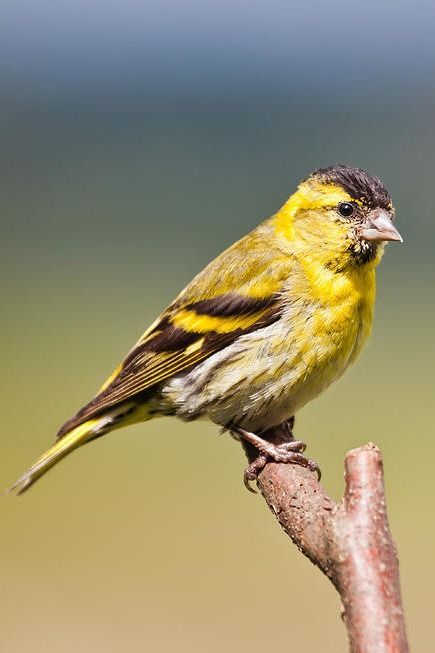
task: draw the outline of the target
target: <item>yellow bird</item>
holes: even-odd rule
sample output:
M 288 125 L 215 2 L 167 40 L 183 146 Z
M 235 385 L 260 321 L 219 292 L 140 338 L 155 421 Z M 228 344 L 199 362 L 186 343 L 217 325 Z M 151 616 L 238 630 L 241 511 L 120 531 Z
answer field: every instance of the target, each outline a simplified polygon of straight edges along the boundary
M 298 410 L 337 380 L 358 355 L 371 329 L 375 297 L 375 269 L 382 256 L 385 241 L 403 241 L 393 223 L 394 211 L 390 195 L 379 178 L 357 168 L 339 165 L 316 170 L 304 180 L 279 211 L 221 254 L 199 273 L 145 332 L 94 398 L 61 427 L 55 444 L 10 488 L 22 492 L 70 451 L 117 428 L 163 415 L 173 415 L 185 420 L 207 418 L 258 449 L 260 464 L 253 464 L 245 471 L 245 483 L 253 479 L 267 459 L 316 466 L 301 455 L 304 445 L 291 439 L 282 445 L 275 445 L 267 440 L 267 431 L 290 420 Z

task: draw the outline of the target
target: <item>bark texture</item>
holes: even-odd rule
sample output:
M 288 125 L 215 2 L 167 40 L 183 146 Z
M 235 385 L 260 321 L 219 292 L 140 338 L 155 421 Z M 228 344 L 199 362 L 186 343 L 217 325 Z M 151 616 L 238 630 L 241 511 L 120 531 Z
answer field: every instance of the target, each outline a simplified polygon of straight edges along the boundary
M 345 461 L 345 495 L 338 505 L 328 497 L 317 479 L 317 475 L 302 466 L 269 462 L 259 476 L 257 482 L 259 490 L 284 530 L 304 555 L 323 571 L 335 586 L 341 598 L 351 653 L 407 653 L 408 649 L 400 589 L 397 551 L 389 529 L 384 489 L 382 455 L 374 443 L 348 452 Z M 254 452 L 247 450 L 250 458 Z

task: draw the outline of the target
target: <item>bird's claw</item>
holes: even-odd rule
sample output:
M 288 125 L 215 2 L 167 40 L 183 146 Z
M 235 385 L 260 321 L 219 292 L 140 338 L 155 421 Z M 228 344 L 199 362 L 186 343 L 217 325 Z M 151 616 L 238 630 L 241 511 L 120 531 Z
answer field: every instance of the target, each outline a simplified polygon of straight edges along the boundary
M 268 443 L 267 451 L 261 452 L 257 458 L 245 469 L 243 478 L 245 487 L 251 492 L 255 493 L 257 491 L 251 486 L 251 482 L 256 481 L 260 473 L 264 468 L 268 462 L 272 461 L 277 463 L 292 464 L 296 464 L 305 467 L 311 471 L 316 471 L 319 482 L 321 477 L 321 471 L 317 463 L 313 460 L 309 459 L 302 455 L 306 448 L 306 444 L 301 441 L 293 440 L 276 446 Z
M 260 453 L 258 457 L 244 470 L 243 479 L 245 487 L 252 493 L 257 493 L 257 491 L 252 487 L 251 482 L 256 481 L 260 472 L 264 469 L 265 466 L 268 461 L 268 457 L 266 454 Z

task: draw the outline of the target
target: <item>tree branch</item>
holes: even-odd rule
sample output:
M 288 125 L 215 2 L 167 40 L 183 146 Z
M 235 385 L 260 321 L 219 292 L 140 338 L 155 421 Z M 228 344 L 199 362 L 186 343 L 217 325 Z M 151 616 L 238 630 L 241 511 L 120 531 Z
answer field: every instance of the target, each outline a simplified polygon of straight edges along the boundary
M 337 504 L 329 498 L 313 473 L 299 465 L 268 463 L 259 475 L 257 483 L 262 495 L 284 530 L 304 555 L 323 571 L 335 586 L 341 597 L 348 634 L 351 653 L 407 653 L 408 649 L 400 591 L 397 553 L 388 525 L 383 479 L 382 455 L 374 443 L 348 452 L 345 461 L 345 492 L 343 500 Z M 282 436 L 277 434 L 276 442 L 282 441 Z M 248 457 L 254 453 L 247 448 Z

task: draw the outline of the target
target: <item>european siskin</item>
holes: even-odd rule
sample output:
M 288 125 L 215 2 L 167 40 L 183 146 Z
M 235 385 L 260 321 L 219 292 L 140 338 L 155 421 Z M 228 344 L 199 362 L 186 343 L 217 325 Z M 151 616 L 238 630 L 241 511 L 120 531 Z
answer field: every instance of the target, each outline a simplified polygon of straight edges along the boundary
M 371 329 L 375 296 L 375 269 L 382 256 L 385 241 L 402 241 L 393 223 L 394 211 L 390 196 L 380 179 L 356 168 L 340 165 L 314 171 L 298 188 L 279 211 L 225 251 L 200 272 L 145 332 L 94 398 L 60 428 L 56 442 L 11 488 L 22 492 L 70 451 L 116 428 L 164 415 L 174 415 L 184 420 L 206 417 L 257 449 L 260 458 L 311 465 L 301 454 L 303 444 L 295 441 L 276 446 L 267 440 L 267 430 L 286 422 L 309 401 L 324 391 L 357 357 Z M 245 481 L 254 478 L 259 468 L 253 464 L 245 473 Z

